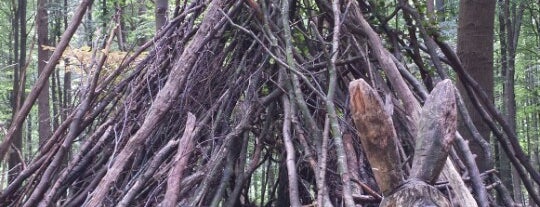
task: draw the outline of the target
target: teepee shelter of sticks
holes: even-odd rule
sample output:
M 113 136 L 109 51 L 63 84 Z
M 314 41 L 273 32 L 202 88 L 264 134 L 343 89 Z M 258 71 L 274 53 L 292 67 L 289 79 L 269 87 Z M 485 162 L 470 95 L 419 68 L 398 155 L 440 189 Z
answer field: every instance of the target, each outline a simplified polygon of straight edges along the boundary
M 96 60 L 77 104 L 64 121 L 0 193 L 0 205 L 5 206 L 347 206 L 378 206 L 382 201 L 401 196 L 400 191 L 418 182 L 422 192 L 433 192 L 445 206 L 488 206 L 496 202 L 494 195 L 508 205 L 514 203 L 494 173 L 480 173 L 468 145 L 483 141 L 476 137 L 463 137 L 455 131 L 455 119 L 458 113 L 469 124 L 468 113 L 447 74 L 458 77 L 469 95 L 490 125 L 495 136 L 519 173 L 532 201 L 540 204 L 540 199 L 533 186 L 540 184 L 540 175 L 528 163 L 517 140 L 478 84 L 465 72 L 452 48 L 431 27 L 429 35 L 405 35 L 409 31 L 427 33 L 419 12 L 406 1 L 400 0 L 399 14 L 412 18 L 407 27 L 415 29 L 403 31 L 388 24 L 388 20 L 397 17 L 380 15 L 370 1 L 305 1 L 203 0 L 180 3 L 173 16 L 154 38 L 128 55 L 120 66 L 111 70 L 102 70 L 115 33 L 113 28 Z M 52 72 L 92 0 L 83 0 L 46 67 L 15 118 L 0 147 L 0 157 L 15 156 L 10 147 L 14 130 L 21 126 L 46 79 Z M 424 66 L 433 62 L 446 64 L 431 69 L 438 72 L 430 73 Z M 419 42 L 427 42 L 421 48 Z

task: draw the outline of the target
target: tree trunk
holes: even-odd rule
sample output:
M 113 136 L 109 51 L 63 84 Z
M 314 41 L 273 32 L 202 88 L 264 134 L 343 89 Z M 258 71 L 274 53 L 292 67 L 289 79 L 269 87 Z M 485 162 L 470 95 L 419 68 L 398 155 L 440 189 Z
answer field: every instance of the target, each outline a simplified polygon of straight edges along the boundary
M 459 8 L 458 37 L 457 48 L 457 52 L 463 66 L 468 73 L 481 85 L 488 95 L 491 103 L 493 100 L 493 41 L 495 1 L 491 0 L 461 0 Z M 490 129 L 484 122 L 481 116 L 471 103 L 471 99 L 465 95 L 463 97 L 473 121 L 484 139 L 489 140 L 490 134 Z M 489 170 L 490 166 L 485 162 L 486 158 L 480 145 L 476 144 L 471 144 L 471 151 L 477 155 L 476 161 L 481 172 Z M 464 125 L 460 124 L 459 129 L 466 139 L 471 140 L 471 136 Z M 465 90 L 458 84 L 461 94 L 467 94 Z
M 40 92 L 43 88 L 45 83 L 54 69 L 62 54 L 67 47 L 70 39 L 75 32 L 77 28 L 80 23 L 88 5 L 93 1 L 91 0 L 83 0 L 79 6 L 72 19 L 71 23 L 66 31 L 63 35 L 58 45 L 44 69 L 44 70 L 40 75 L 27 98 L 22 105 L 19 111 L 17 111 L 12 123 L 0 147 L 0 161 L 4 159 L 6 153 L 10 146 L 13 142 L 16 136 L 16 132 L 21 128 L 24 121 L 26 117 L 30 111 L 33 104 L 36 100 Z
M 94 32 L 95 27 L 93 23 L 93 17 L 92 12 L 88 12 L 87 14 L 86 12 L 86 17 L 84 21 L 83 22 L 84 33 L 86 45 L 92 48 L 94 47 L 93 42 L 94 36 L 95 30 Z M 87 9 L 88 11 L 92 11 L 92 4 L 89 4 Z M 106 31 L 106 29 L 102 27 L 102 31 Z M 94 45 L 98 47 L 100 46 Z
M 19 23 L 19 11 L 17 6 L 13 2 L 12 9 L 12 15 L 11 24 L 13 29 L 12 32 L 13 39 L 12 44 L 12 59 L 10 59 L 10 64 L 14 65 L 13 70 L 13 82 L 11 96 L 12 122 L 11 120 L 10 126 L 14 125 L 13 124 L 13 120 L 19 108 L 18 104 L 19 98 L 18 89 L 20 80 L 19 76 L 20 72 L 20 67 L 18 63 L 19 59 Z M 21 161 L 16 159 L 15 153 L 13 156 L 15 156 L 14 159 L 11 159 L 11 152 L 9 152 L 9 158 L 6 172 L 16 167 Z M 22 137 L 22 131 L 20 128 L 13 132 L 13 138 L 15 145 Z M 8 181 L 15 177 L 8 173 Z
M 98 188 L 94 189 L 89 200 L 86 202 L 90 206 L 100 206 L 105 198 L 111 186 L 120 174 L 133 154 L 150 134 L 161 118 L 163 118 L 172 105 L 174 99 L 176 99 L 180 93 L 180 89 L 190 68 L 195 62 L 198 57 L 198 53 L 215 31 L 216 28 L 222 17 L 220 10 L 224 3 L 224 0 L 218 0 L 211 3 L 197 33 L 193 36 L 193 40 L 188 44 L 171 72 L 167 81 L 163 87 L 156 96 L 149 110 L 144 121 L 137 132 L 131 137 L 125 147 L 119 152 L 118 156 L 112 163 L 110 168 L 101 180 Z
M 162 27 L 166 24 L 168 13 L 168 0 L 156 0 L 155 16 L 156 32 Z
M 43 48 L 48 45 L 48 23 L 47 0 L 38 0 L 36 19 L 36 30 L 38 42 L 38 73 L 42 73 L 47 62 L 49 58 L 49 51 Z M 44 143 L 51 135 L 51 120 L 50 116 L 49 95 L 49 82 L 50 81 L 46 80 L 42 89 L 38 97 L 38 101 L 39 139 L 39 143 Z
M 20 110 L 25 95 L 24 91 L 26 80 L 26 46 L 27 35 L 26 26 L 26 16 L 27 0 L 19 0 L 16 11 L 17 11 L 14 20 L 14 33 L 15 37 L 14 50 L 16 65 L 14 68 L 13 97 L 12 110 L 13 108 L 13 117 L 16 117 L 16 113 Z M 12 149 L 10 152 L 8 164 L 10 171 L 8 178 L 10 179 L 19 173 L 22 168 L 21 165 L 22 161 L 22 142 L 23 136 L 22 124 L 14 131 L 13 136 Z M 12 118 L 12 122 L 10 128 L 17 124 L 13 120 L 16 118 Z
M 435 23 L 435 5 L 435 0 L 427 0 L 426 3 L 426 8 L 427 12 L 426 13 L 428 17 L 428 19 L 431 23 Z
M 437 22 L 441 22 L 445 21 L 445 6 L 449 4 L 447 4 L 446 5 L 445 0 L 435 0 L 435 4 L 437 15 Z
M 508 0 L 500 0 L 499 20 L 501 35 L 500 39 L 501 45 L 501 56 L 502 74 L 504 78 L 503 104 L 507 122 L 509 123 L 511 129 L 515 134 L 517 129 L 516 118 L 515 82 L 515 61 L 517 45 L 521 26 L 521 20 L 523 13 L 523 6 L 519 4 L 519 9 L 516 5 L 516 3 L 512 3 Z M 499 154 L 500 160 L 500 165 L 501 179 L 506 186 L 513 191 L 515 201 L 523 204 L 522 197 L 520 180 L 519 175 L 516 171 L 515 167 L 511 167 L 510 162 L 506 154 Z

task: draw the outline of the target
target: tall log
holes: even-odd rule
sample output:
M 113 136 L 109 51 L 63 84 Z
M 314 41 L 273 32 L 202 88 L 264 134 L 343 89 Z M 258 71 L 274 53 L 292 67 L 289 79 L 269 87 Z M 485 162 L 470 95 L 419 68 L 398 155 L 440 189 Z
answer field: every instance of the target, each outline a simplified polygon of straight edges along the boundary
M 384 195 L 388 195 L 403 182 L 400 160 L 397 149 L 397 139 L 391 116 L 385 111 L 383 102 L 374 89 L 369 86 L 362 78 L 351 82 L 349 85 L 351 114 L 359 134 L 360 140 L 377 182 Z
M 420 118 L 418 124 L 418 135 L 416 139 L 415 155 L 411 170 L 410 178 L 421 180 L 430 184 L 434 184 L 443 168 L 455 137 L 457 118 L 456 105 L 453 85 L 450 80 L 446 80 L 439 82 L 428 97 L 421 111 Z

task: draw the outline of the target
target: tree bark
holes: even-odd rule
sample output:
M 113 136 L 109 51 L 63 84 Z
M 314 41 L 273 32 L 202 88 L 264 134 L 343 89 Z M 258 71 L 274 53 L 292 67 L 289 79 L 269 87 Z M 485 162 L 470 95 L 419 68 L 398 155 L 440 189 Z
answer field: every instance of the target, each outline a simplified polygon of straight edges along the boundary
M 450 204 L 445 196 L 438 190 L 434 187 L 426 184 L 426 183 L 419 181 L 412 180 L 403 185 L 397 192 L 384 199 L 379 206 L 382 207 L 406 207 L 410 206 L 419 207 L 430 207 L 434 206 L 441 207 L 450 207 Z
M 12 121 L 10 125 L 10 128 L 17 124 L 14 120 L 21 109 L 21 105 L 24 100 L 26 80 L 26 52 L 27 44 L 26 18 L 27 0 L 18 0 L 18 4 L 15 10 L 16 14 L 13 20 L 14 28 L 14 51 L 13 49 L 16 65 L 14 69 L 12 109 Z M 20 123 L 20 127 L 13 131 L 13 136 L 12 149 L 9 153 L 8 168 L 10 171 L 8 175 L 8 180 L 10 180 L 18 174 L 22 168 L 21 165 L 23 161 L 20 153 L 22 149 L 23 132 L 22 127 L 23 123 Z M 3 160 L 2 157 L 11 146 L 8 145 L 4 146 L 0 146 L 0 161 Z
M 512 3 L 508 0 L 498 1 L 503 3 L 499 20 L 500 22 L 502 20 L 500 27 L 504 29 L 505 36 L 501 37 L 501 40 L 505 39 L 506 45 L 502 45 L 503 41 L 501 41 L 501 61 L 508 61 L 502 66 L 506 66 L 506 70 L 503 70 L 504 80 L 504 85 L 503 102 L 505 111 L 506 119 L 513 133 L 516 133 L 517 126 L 516 121 L 515 78 L 515 62 L 517 45 L 521 26 L 521 20 L 524 7 L 520 4 L 518 8 L 515 2 Z M 524 204 L 522 197 L 520 179 L 515 167 L 511 167 L 509 159 L 507 158 L 505 154 L 501 154 L 501 166 L 500 164 L 501 169 L 507 169 L 504 175 L 501 170 L 502 179 L 509 188 L 513 190 L 514 200 L 519 203 Z
M 174 158 L 173 164 L 173 168 L 170 173 L 167 180 L 167 187 L 164 199 L 160 205 L 164 207 L 172 206 L 176 206 L 177 204 L 180 188 L 181 190 L 181 181 L 183 177 L 184 170 L 187 166 L 190 156 L 195 144 L 194 142 L 194 138 L 196 130 L 196 119 L 193 114 L 189 113 L 187 117 L 186 125 L 184 131 L 184 133 L 180 139 L 178 146 L 177 152 Z
M 166 83 L 156 96 L 139 130 L 131 137 L 126 145 L 120 152 L 105 175 L 101 180 L 98 188 L 95 189 L 87 203 L 88 206 L 101 206 L 110 187 L 120 174 L 131 157 L 153 130 L 159 121 L 167 112 L 180 93 L 182 84 L 184 83 L 187 72 L 194 63 L 198 57 L 198 53 L 203 47 L 207 41 L 214 33 L 223 15 L 220 10 L 223 6 L 224 0 L 212 1 L 209 7 L 206 14 L 203 19 L 199 29 L 188 44 L 174 67 L 170 73 Z
M 38 0 L 36 19 L 36 30 L 38 42 L 38 73 L 42 73 L 46 65 L 49 58 L 49 52 L 43 47 L 49 45 L 48 40 L 48 23 L 47 0 Z M 49 82 L 50 81 L 46 80 L 40 93 L 38 97 L 38 101 L 39 139 L 39 143 L 42 143 L 46 140 L 51 136 L 51 124 L 49 98 Z
M 493 44 L 495 0 L 462 0 L 459 7 L 457 51 L 459 57 L 465 69 L 480 85 L 485 90 L 488 95 L 489 101 L 493 102 Z M 490 134 L 490 129 L 484 122 L 481 115 L 476 110 L 471 103 L 471 99 L 467 96 L 463 96 L 466 105 L 469 110 L 472 119 L 484 139 L 489 140 Z M 477 144 L 473 144 L 470 149 L 477 155 L 476 160 L 481 173 L 491 168 L 482 160 L 486 160 L 481 147 Z M 474 142 L 464 125 L 460 124 L 459 129 L 466 139 Z M 461 79 L 458 85 L 461 94 L 466 94 L 461 84 Z
M 168 0 L 156 0 L 155 16 L 156 32 L 160 30 L 166 23 L 168 14 Z
M 56 65 L 62 54 L 67 47 L 71 38 L 75 32 L 81 21 L 86 11 L 87 6 L 92 3 L 93 0 L 83 0 L 80 4 L 72 19 L 71 23 L 66 30 L 66 31 L 62 36 L 61 40 L 53 53 L 46 66 L 31 90 L 30 94 L 28 96 L 21 107 L 21 109 L 17 112 L 9 129 L 3 141 L 0 146 L 0 161 L 3 160 L 6 153 L 9 147 L 13 141 L 15 134 L 21 127 L 33 104 L 36 100 L 40 92 L 43 88 L 50 75 L 53 71 Z

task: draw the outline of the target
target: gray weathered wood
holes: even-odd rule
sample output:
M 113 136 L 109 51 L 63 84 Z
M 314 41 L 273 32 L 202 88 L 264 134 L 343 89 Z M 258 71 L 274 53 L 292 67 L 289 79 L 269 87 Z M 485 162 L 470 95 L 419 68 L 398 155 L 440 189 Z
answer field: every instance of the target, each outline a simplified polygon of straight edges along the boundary
M 398 191 L 386 198 L 381 202 L 380 207 L 435 207 L 433 206 L 442 207 L 449 207 L 450 205 L 448 201 L 444 195 L 434 187 L 427 184 L 421 181 L 415 180 L 410 180 L 399 188 Z
M 455 97 L 454 93 L 454 88 L 450 80 L 447 79 L 438 83 L 431 93 L 428 97 L 421 111 L 420 118 L 418 122 L 418 135 L 416 140 L 415 155 L 411 169 L 410 178 L 418 179 L 433 185 L 443 168 L 453 141 L 455 137 L 457 117 Z
M 450 205 L 446 197 L 431 185 L 436 181 L 446 163 L 449 151 L 455 138 L 457 117 L 454 87 L 450 80 L 441 81 L 428 97 L 424 106 L 421 110 L 418 122 L 418 133 L 416 139 L 415 155 L 409 179 L 403 182 L 396 145 L 397 139 L 393 124 L 390 116 L 384 109 L 383 104 L 377 93 L 362 79 L 353 81 L 348 85 L 351 98 L 350 102 L 353 119 L 358 130 L 362 145 L 373 171 L 378 184 L 385 197 L 380 206 L 440 206 L 445 207 Z

